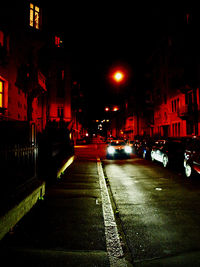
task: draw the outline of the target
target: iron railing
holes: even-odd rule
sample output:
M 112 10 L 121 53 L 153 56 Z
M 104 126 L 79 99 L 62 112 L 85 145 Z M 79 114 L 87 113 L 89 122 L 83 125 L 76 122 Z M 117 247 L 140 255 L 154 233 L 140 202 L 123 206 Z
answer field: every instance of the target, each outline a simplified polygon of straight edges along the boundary
M 0 144 L 0 164 L 1 182 L 0 180 L 1 185 L 0 189 L 1 193 L 5 192 L 12 191 L 19 186 L 31 179 L 35 178 L 37 175 L 37 167 L 38 151 L 38 147 L 36 146 L 16 144 L 9 145 L 7 144 Z

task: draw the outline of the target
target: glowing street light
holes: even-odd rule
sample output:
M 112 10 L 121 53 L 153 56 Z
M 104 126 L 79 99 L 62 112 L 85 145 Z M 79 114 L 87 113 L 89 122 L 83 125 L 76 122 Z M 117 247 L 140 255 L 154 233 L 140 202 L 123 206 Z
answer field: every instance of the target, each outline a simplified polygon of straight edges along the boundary
M 124 74 L 120 71 L 116 71 L 113 76 L 114 80 L 119 83 L 120 82 L 124 79 Z
M 119 110 L 119 108 L 120 107 L 117 106 L 113 107 L 113 111 L 115 111 L 115 112 Z

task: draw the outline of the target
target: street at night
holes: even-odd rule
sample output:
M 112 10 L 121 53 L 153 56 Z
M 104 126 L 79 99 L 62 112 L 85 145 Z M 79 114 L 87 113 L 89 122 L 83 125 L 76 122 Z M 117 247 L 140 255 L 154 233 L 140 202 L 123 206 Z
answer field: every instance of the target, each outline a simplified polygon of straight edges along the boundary
M 131 155 L 131 159 L 106 159 L 106 144 L 79 145 L 75 149 L 75 160 L 66 170 L 60 181 L 47 189 L 46 197 L 33 208 L 1 242 L 1 250 L 9 263 L 14 259 L 19 262 L 21 266 L 189 266 L 198 266 L 200 258 L 199 253 L 200 218 L 199 213 L 199 207 L 200 181 L 195 179 L 186 179 L 180 171 L 175 169 L 167 169 L 159 164 Z M 112 265 L 112 250 L 105 230 L 106 226 L 105 215 L 102 209 L 105 200 L 100 188 L 100 175 L 97 164 L 100 159 L 111 202 L 120 241 L 119 245 L 123 251 L 121 256 L 116 257 L 116 263 Z M 110 249 L 111 253 L 105 253 Z
M 186 3 L 180 5 L 170 4 L 149 5 L 126 3 L 115 4 L 93 3 L 79 3 L 71 1 L 23 0 L 14 3 L 10 0 L 1 2 L 0 31 L 0 253 L 4 267 L 13 264 L 22 266 L 119 267 L 144 266 L 200 266 L 200 71 L 200 40 L 198 34 L 200 26 L 199 6 Z

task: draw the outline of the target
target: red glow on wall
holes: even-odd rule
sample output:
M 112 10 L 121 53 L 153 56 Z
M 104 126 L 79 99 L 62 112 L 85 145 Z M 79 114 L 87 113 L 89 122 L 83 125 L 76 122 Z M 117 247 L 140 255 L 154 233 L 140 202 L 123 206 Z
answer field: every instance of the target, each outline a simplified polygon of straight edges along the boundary
M 4 34 L 1 30 L 0 33 L 0 46 L 2 46 L 3 48 L 4 42 Z

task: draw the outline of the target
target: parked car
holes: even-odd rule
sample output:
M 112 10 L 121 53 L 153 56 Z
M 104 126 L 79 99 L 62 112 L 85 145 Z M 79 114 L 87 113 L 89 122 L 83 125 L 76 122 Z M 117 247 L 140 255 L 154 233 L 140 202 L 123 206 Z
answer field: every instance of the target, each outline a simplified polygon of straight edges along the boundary
M 152 148 L 151 154 L 151 158 L 153 162 L 155 160 L 162 163 L 164 167 L 167 167 L 169 165 L 176 164 L 176 166 L 182 166 L 182 165 L 184 158 L 185 144 L 186 144 L 184 139 L 178 138 L 167 138 L 169 139 L 157 140 Z
M 117 156 L 130 157 L 131 151 L 132 153 L 132 148 L 126 144 L 127 143 L 123 140 L 112 140 L 107 147 L 107 158 L 115 158 Z
M 200 138 L 192 138 L 187 144 L 184 155 L 184 164 L 185 174 L 188 178 L 193 176 L 196 174 L 200 174 Z
M 143 158 L 146 159 L 151 159 L 151 151 L 153 146 L 155 142 L 153 139 L 149 138 L 147 139 L 145 139 L 138 143 L 137 150 L 137 152 L 136 152 L 138 156 Z

